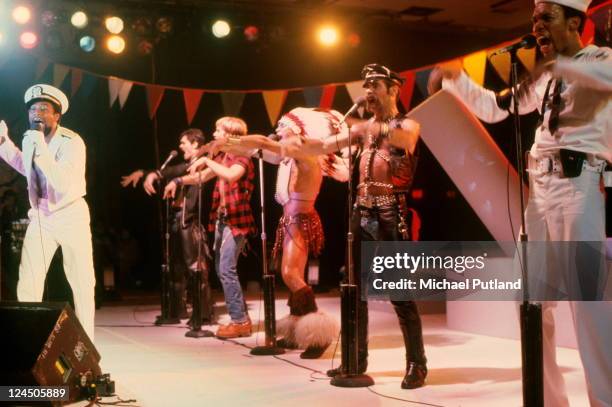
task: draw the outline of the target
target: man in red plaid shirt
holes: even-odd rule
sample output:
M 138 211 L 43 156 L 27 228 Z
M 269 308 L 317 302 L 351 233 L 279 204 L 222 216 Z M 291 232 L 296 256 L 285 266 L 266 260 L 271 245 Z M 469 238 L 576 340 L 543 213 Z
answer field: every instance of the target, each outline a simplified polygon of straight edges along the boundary
M 173 196 L 178 185 L 187 184 L 195 184 L 217 178 L 214 191 L 208 231 L 215 232 L 214 246 L 216 270 L 223 287 L 226 303 L 231 319 L 231 323 L 218 327 L 217 336 L 221 338 L 230 338 L 250 336 L 252 331 L 251 321 L 246 310 L 244 297 L 237 273 L 237 261 L 249 235 L 257 233 L 250 204 L 250 200 L 254 187 L 254 166 L 250 158 L 221 152 L 213 159 L 204 156 L 197 161 L 198 165 L 204 165 L 204 169 L 197 173 L 176 178 L 167 185 L 163 196 Z M 241 119 L 233 117 L 224 117 L 216 121 L 215 138 L 246 135 L 247 131 L 246 123 Z

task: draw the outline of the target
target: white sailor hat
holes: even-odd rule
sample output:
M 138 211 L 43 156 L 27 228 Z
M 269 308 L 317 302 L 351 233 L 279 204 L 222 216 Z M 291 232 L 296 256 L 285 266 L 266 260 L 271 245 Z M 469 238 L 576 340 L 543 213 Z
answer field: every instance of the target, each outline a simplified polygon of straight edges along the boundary
M 586 12 L 592 0 L 535 0 L 535 4 L 545 2 L 554 3 L 572 8 L 578 10 L 582 12 Z
M 32 86 L 25 92 L 24 99 L 27 106 L 38 100 L 47 100 L 59 106 L 62 115 L 67 112 L 69 105 L 67 96 L 59 89 L 47 84 L 37 84 Z

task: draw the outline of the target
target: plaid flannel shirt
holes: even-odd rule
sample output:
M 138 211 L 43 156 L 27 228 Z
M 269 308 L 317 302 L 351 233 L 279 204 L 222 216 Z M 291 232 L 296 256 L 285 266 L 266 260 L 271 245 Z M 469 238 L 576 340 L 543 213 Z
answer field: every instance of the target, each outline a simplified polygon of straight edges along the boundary
M 208 228 L 210 232 L 214 232 L 216 226 L 216 222 L 219 217 L 219 212 L 225 212 L 224 222 L 229 225 L 234 236 L 255 234 L 257 230 L 255 224 L 250 202 L 251 195 L 254 189 L 254 166 L 250 158 L 221 153 L 214 159 L 225 166 L 230 167 L 236 164 L 243 166 L 245 169 L 245 174 L 239 179 L 231 184 L 219 178 L 217 178 L 213 194 L 213 198 Z M 220 208 L 221 196 L 220 182 L 225 182 L 223 193 L 224 192 L 225 209 Z

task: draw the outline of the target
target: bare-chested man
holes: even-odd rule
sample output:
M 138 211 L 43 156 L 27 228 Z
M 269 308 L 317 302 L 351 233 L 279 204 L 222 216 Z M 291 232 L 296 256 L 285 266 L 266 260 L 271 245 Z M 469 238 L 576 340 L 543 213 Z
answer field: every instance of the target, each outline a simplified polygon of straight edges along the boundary
M 287 153 L 279 142 L 260 135 L 251 135 L 238 138 L 228 138 L 222 149 L 234 152 L 255 148 L 265 150 L 264 158 L 279 164 L 275 198 L 283 207 L 283 215 L 279 222 L 272 256 L 277 259 L 281 256 L 281 272 L 283 280 L 290 290 L 289 305 L 291 314 L 278 323 L 279 332 L 283 337 L 279 342 L 282 346 L 306 349 L 300 356 L 304 358 L 319 358 L 336 336 L 338 331 L 338 323 L 326 314 L 318 310 L 313 291 L 304 280 L 304 271 L 309 255 L 317 256 L 321 251 L 324 241 L 323 231 L 320 219 L 314 205 L 319 192 L 324 172 L 335 169 L 340 170 L 339 166 L 329 162 L 329 157 L 309 154 L 302 154 L 298 151 Z M 337 112 L 331 111 L 327 112 L 304 108 L 296 108 L 282 117 L 279 121 L 276 131 L 281 140 L 323 138 L 347 135 L 347 125 L 338 125 L 341 115 Z M 341 171 L 336 171 L 335 179 L 342 178 Z

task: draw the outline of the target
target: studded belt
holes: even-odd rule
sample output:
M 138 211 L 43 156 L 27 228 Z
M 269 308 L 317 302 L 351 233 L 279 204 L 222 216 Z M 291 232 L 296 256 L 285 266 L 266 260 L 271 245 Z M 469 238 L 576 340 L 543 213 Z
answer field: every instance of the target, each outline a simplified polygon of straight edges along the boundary
M 370 208 L 388 206 L 396 204 L 397 200 L 396 196 L 392 194 L 386 195 L 374 195 L 358 196 L 356 200 L 356 207 Z

